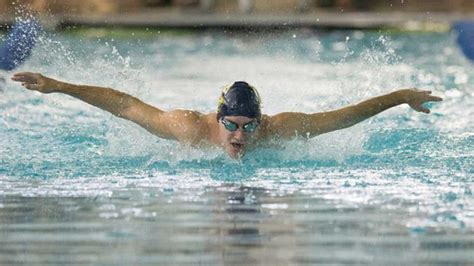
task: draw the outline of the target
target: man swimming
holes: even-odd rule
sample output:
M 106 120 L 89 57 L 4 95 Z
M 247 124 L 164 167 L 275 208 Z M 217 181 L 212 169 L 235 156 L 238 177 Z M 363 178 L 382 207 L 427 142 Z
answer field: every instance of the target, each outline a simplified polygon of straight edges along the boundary
M 241 158 L 247 151 L 284 140 L 290 140 L 298 137 L 308 139 L 329 132 L 349 127 L 392 107 L 406 103 L 416 111 L 427 113 L 431 111 L 422 104 L 433 101 L 442 101 L 442 98 L 431 95 L 431 91 L 425 91 L 414 89 L 404 89 L 369 99 L 354 105 L 331 111 L 316 113 L 285 112 L 270 116 L 261 113 L 261 101 L 257 90 L 246 82 L 238 81 L 227 87 L 223 90 L 220 96 L 216 113 L 203 114 L 199 112 L 190 110 L 177 110 L 165 111 L 149 105 L 134 97 L 113 89 L 91 86 L 69 84 L 49 78 L 37 73 L 24 72 L 15 74 L 11 80 L 21 82 L 25 88 L 45 93 L 59 92 L 72 96 L 111 113 L 115 116 L 129 120 L 139 125 L 160 138 L 176 140 L 182 143 L 197 147 L 207 147 L 211 146 L 223 148 L 231 158 Z

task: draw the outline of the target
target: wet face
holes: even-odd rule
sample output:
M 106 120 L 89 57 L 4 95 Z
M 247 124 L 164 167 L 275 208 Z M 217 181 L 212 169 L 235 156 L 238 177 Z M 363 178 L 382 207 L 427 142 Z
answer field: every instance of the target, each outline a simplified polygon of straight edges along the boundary
M 229 128 L 235 127 L 236 124 L 239 127 L 234 131 L 227 129 L 224 123 L 220 121 L 219 124 L 219 130 L 220 140 L 222 145 L 224 149 L 228 154 L 232 158 L 239 158 L 243 156 L 248 148 L 250 143 L 251 145 L 255 138 L 256 132 L 258 129 L 258 125 L 255 131 L 251 132 L 246 132 L 243 127 L 250 128 L 254 121 L 255 123 L 257 119 L 243 116 L 227 116 L 222 118 L 227 120 L 223 122 L 229 122 L 235 125 L 228 125 Z

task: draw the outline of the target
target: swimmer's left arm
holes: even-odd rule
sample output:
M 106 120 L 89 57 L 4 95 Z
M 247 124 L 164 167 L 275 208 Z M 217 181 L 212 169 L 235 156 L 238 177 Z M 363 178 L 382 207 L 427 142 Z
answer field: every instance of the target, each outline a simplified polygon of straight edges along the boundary
M 403 89 L 388 94 L 372 98 L 356 104 L 332 111 L 309 114 L 303 113 L 284 113 L 278 114 L 269 118 L 269 129 L 272 134 L 282 138 L 289 139 L 298 136 L 309 138 L 322 134 L 341 129 L 347 128 L 378 114 L 388 109 L 405 103 L 418 112 L 429 113 L 429 109 L 423 106 L 424 103 L 435 101 L 442 101 L 442 98 L 431 95 L 431 91 L 425 91 L 414 89 Z

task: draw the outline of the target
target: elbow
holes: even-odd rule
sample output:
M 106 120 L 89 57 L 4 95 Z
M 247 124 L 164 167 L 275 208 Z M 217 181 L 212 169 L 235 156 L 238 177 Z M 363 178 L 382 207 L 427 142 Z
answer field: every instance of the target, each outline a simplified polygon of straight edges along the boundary
M 310 139 L 315 137 L 319 135 L 320 135 L 319 130 L 314 130 L 310 131 L 304 131 L 300 132 L 299 136 L 305 139 Z
M 115 116 L 121 118 L 128 119 L 134 115 L 132 114 L 136 113 L 136 111 L 134 107 L 135 106 L 133 102 L 134 98 L 130 97 L 127 95 L 123 95 L 120 100 L 118 106 L 117 104 L 117 109 L 114 113 Z
M 133 117 L 135 116 L 133 115 L 135 111 L 131 107 L 127 107 L 125 108 L 121 108 L 117 110 L 117 111 L 113 113 L 116 117 L 124 119 L 131 120 L 132 116 Z

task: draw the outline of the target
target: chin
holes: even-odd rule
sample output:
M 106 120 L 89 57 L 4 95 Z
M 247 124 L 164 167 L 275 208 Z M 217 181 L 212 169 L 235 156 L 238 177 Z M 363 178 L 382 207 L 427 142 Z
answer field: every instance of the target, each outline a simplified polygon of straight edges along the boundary
M 231 157 L 233 159 L 238 159 L 242 158 L 245 154 L 245 151 L 238 151 L 228 150 L 227 152 L 230 158 Z
M 239 153 L 228 152 L 229 157 L 233 159 L 239 159 L 243 156 Z

